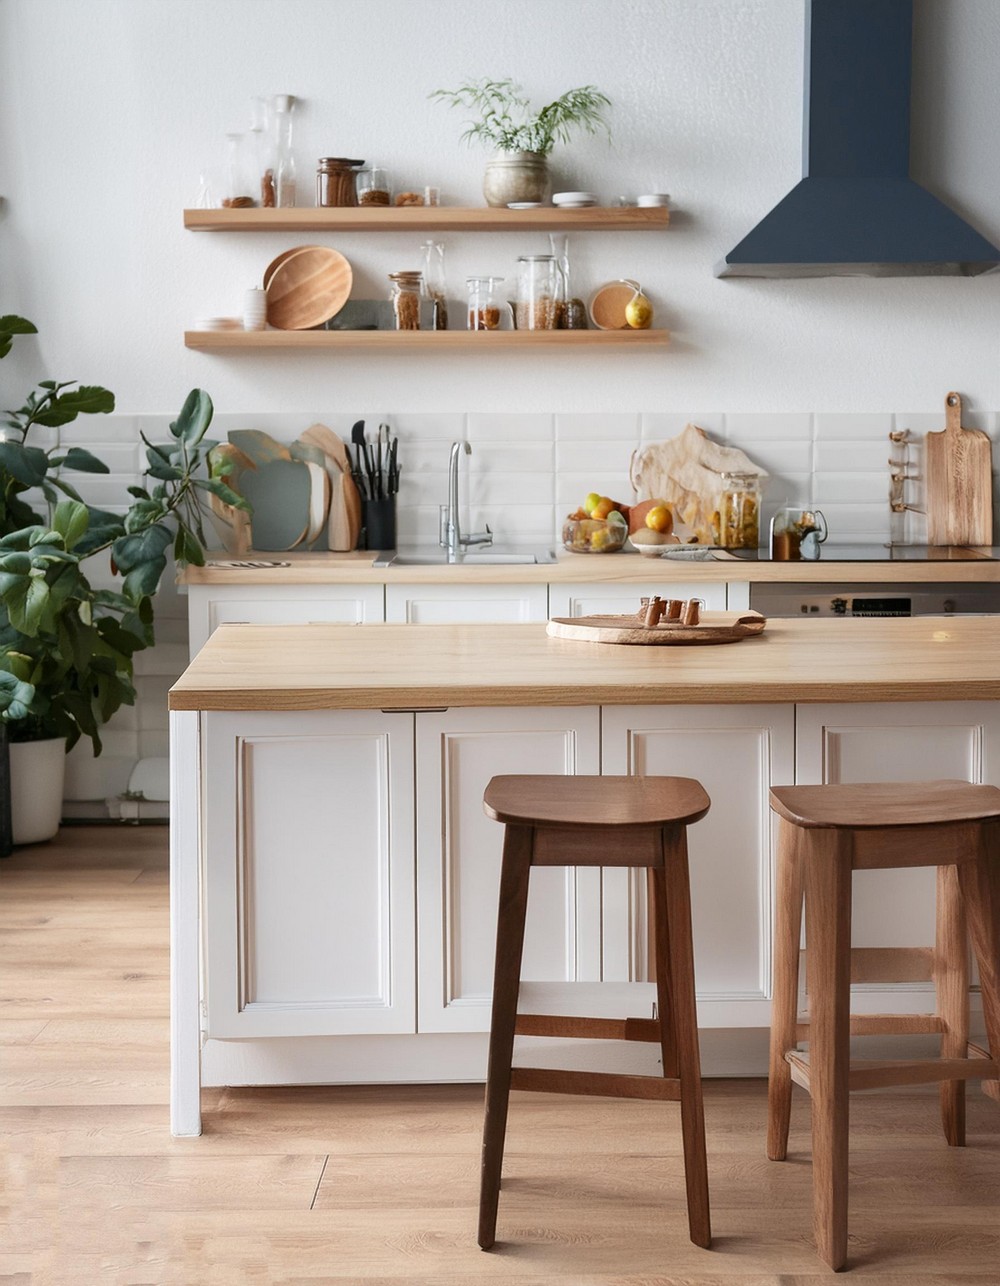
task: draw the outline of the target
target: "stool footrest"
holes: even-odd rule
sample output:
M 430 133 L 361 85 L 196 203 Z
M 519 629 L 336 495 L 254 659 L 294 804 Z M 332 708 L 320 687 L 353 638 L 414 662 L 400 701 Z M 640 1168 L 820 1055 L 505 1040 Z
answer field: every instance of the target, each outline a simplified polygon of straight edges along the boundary
M 680 1101 L 680 1085 L 677 1079 L 648 1076 L 546 1068 L 514 1067 L 511 1071 L 511 1089 L 572 1094 L 675 1101 Z
M 981 1084 L 981 1090 L 988 1097 L 1000 1102 L 1000 1080 L 984 1080 Z M 969 1056 L 974 1059 L 990 1059 L 991 1055 L 988 1050 L 970 1041 L 968 1045 Z
M 514 1034 L 525 1036 L 602 1039 L 659 1043 L 661 1039 L 660 1022 L 656 1019 L 628 1018 L 622 1019 L 534 1014 L 517 1014 Z
M 946 1029 L 945 1021 L 939 1015 L 931 1014 L 850 1014 L 850 1034 L 854 1036 L 885 1035 L 942 1034 Z M 808 1040 L 810 1035 L 810 1019 L 808 1014 L 797 1017 L 796 1038 L 799 1042 Z
M 992 1059 L 968 1058 L 941 1058 L 924 1060 L 851 1060 L 849 1077 L 849 1089 L 853 1091 L 900 1085 L 970 1079 L 995 1080 L 998 1074 L 998 1063 Z M 811 1071 L 808 1051 L 791 1050 L 784 1055 L 789 1064 L 793 1081 L 809 1090 Z

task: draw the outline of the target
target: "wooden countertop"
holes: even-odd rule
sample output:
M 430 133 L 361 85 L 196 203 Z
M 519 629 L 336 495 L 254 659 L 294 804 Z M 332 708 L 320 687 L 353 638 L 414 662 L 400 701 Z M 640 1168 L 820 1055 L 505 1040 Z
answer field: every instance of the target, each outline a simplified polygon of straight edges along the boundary
M 582 555 L 561 551 L 555 564 L 417 566 L 374 568 L 372 552 L 331 553 L 251 553 L 246 559 L 269 562 L 286 562 L 290 565 L 250 568 L 225 566 L 226 556 L 220 553 L 203 568 L 188 566 L 179 579 L 187 585 L 226 585 L 385 584 L 484 583 L 488 584 L 563 583 L 750 582 L 891 583 L 1000 582 L 1000 562 L 974 550 L 956 550 L 940 561 L 887 560 L 883 562 L 816 561 L 779 563 L 744 561 L 720 550 L 711 560 L 683 561 L 663 557 L 655 559 L 628 552 L 611 555 Z
M 884 701 L 974 699 L 1000 700 L 1000 617 L 771 620 L 762 635 L 731 644 L 702 646 L 617 646 L 548 638 L 544 625 L 224 625 L 219 628 L 169 692 L 171 710 L 421 709 L 452 706 Z

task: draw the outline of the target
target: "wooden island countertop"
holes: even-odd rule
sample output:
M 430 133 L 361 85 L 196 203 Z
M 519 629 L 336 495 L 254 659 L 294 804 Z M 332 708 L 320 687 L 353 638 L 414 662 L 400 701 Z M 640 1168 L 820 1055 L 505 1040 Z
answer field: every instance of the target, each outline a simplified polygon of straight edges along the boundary
M 1000 700 L 1000 617 L 926 617 L 910 618 L 771 620 L 762 635 L 735 643 L 700 646 L 620 646 L 549 638 L 543 625 L 222 625 L 170 690 L 168 707 L 175 711 L 211 711 L 375 709 L 389 710 L 451 707 L 800 702 Z

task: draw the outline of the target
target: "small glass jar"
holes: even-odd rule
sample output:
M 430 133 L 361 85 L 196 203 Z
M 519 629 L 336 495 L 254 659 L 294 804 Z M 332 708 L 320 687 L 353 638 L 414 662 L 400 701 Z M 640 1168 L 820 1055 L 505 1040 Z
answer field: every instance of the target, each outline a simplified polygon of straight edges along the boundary
M 722 489 L 719 507 L 720 525 L 719 544 L 728 549 L 757 549 L 759 542 L 760 495 L 760 480 L 757 474 L 742 472 L 731 472 L 722 474 Z
M 359 206 L 389 206 L 391 198 L 389 177 L 386 169 L 374 166 L 362 169 L 357 173 L 356 184 L 357 202 Z
M 221 197 L 221 207 L 226 208 L 247 208 L 254 207 L 256 203 L 252 193 L 253 187 L 249 174 L 250 169 L 247 148 L 247 137 L 242 133 L 230 133 L 226 135 L 227 153 Z
M 388 275 L 392 285 L 390 300 L 393 309 L 394 329 L 399 331 L 420 329 L 421 302 L 423 293 L 422 273 L 418 271 L 401 271 Z
M 501 319 L 501 308 L 496 295 L 496 286 L 505 280 L 501 277 L 486 276 L 466 278 L 468 295 L 468 316 L 467 329 L 472 330 L 498 330 Z
M 433 305 L 433 329 L 438 330 L 448 330 L 448 312 L 445 277 L 445 246 L 442 242 L 428 241 L 420 245 L 423 258 L 423 294 Z
M 358 203 L 355 179 L 358 168 L 364 165 L 363 161 L 345 158 L 328 157 L 319 159 L 317 173 L 317 185 L 316 206 L 321 207 L 356 207 Z
M 550 330 L 556 327 L 560 287 L 560 275 L 555 255 L 519 256 L 517 291 L 515 303 L 515 323 L 518 330 Z
M 778 510 L 772 518 L 770 528 L 770 556 L 773 561 L 817 560 L 820 556 L 820 546 L 827 536 L 827 525 L 822 511 L 785 506 Z

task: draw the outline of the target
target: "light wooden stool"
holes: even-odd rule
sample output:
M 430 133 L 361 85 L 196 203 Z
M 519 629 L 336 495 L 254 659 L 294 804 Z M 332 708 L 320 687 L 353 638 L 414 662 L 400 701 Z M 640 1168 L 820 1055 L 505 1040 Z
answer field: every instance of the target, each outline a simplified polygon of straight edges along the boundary
M 780 787 L 771 790 L 771 806 L 779 817 L 777 904 L 769 1082 L 767 1154 L 773 1161 L 786 1159 L 792 1082 L 802 1085 L 812 1097 L 813 1198 L 815 1236 L 820 1256 L 836 1271 L 844 1266 L 847 1246 L 849 1090 L 940 1081 L 943 1127 L 949 1145 L 965 1144 L 964 1080 L 981 1079 L 988 1095 L 1000 1096 L 1000 788 L 957 781 L 936 782 Z M 915 867 L 937 865 L 937 931 L 934 949 L 851 949 L 852 871 L 860 869 Z M 937 997 L 936 1015 L 851 1015 L 850 982 L 908 980 L 934 977 Z M 851 1062 L 850 1035 L 941 1033 L 940 1059 Z M 977 960 L 989 1051 L 968 1044 L 968 921 Z M 805 903 L 808 1016 L 797 1015 L 802 899 Z M 808 1054 L 796 1048 L 801 1040 L 809 1040 Z M 890 971 L 894 961 L 902 966 L 901 974 Z
M 505 826 L 499 901 L 492 1015 L 487 1078 L 478 1241 L 483 1250 L 494 1244 L 510 1089 L 680 1101 L 690 1237 L 695 1244 L 708 1248 L 711 1238 L 705 1137 L 696 1018 L 686 826 L 706 815 L 711 801 L 697 780 L 670 777 L 540 776 L 494 776 L 484 793 L 485 812 Z M 646 866 L 654 928 L 658 1019 L 608 1019 L 516 1014 L 529 878 L 531 866 Z M 512 1067 L 514 1035 L 637 1040 L 661 1044 L 663 1077 Z

